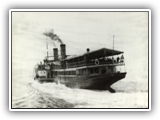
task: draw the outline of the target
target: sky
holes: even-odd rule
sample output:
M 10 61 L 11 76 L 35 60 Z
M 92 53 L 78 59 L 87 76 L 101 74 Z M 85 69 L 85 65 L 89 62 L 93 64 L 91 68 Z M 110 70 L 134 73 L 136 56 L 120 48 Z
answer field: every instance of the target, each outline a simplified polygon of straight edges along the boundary
M 46 55 L 46 40 L 49 45 L 49 55 L 53 55 L 53 51 L 52 49 L 56 46 L 59 50 L 59 43 L 55 42 L 43 35 L 43 33 L 52 29 L 53 29 L 55 34 L 57 34 L 60 38 L 66 45 L 66 51 L 67 55 L 81 54 L 85 52 L 87 48 L 90 48 L 90 51 L 98 49 L 104 47 L 112 49 L 113 47 L 113 34 L 114 36 L 114 50 L 124 51 L 125 65 L 127 73 L 126 80 L 132 81 L 143 82 L 148 83 L 148 13 L 146 12 L 12 12 L 12 51 L 13 71 L 25 69 L 31 71 L 36 63 L 41 61 Z

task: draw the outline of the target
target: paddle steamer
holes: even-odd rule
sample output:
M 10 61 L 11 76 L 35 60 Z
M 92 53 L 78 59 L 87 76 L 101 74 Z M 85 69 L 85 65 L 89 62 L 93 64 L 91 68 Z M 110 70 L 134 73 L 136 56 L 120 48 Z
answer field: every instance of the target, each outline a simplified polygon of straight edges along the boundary
M 110 86 L 114 83 L 124 78 L 125 78 L 126 74 L 125 68 L 124 55 L 123 57 L 124 52 L 116 50 L 112 49 L 102 48 L 97 50 L 91 51 L 88 47 L 85 53 L 77 56 L 70 56 L 66 55 L 66 45 L 62 43 L 60 45 L 60 53 L 61 55 L 58 54 L 58 48 L 54 48 L 53 51 L 53 55 L 52 57 L 55 59 L 50 59 L 51 57 L 52 56 L 48 56 L 48 50 L 47 53 L 47 57 L 43 60 L 43 64 L 42 62 L 35 67 L 34 72 L 35 72 L 34 79 L 39 81 L 42 82 L 54 82 L 57 84 L 63 84 L 68 87 L 74 88 L 89 89 L 107 89 L 112 92 L 115 92 Z M 44 34 L 49 36 L 53 36 L 56 34 Z M 113 41 L 113 45 L 114 47 L 114 43 Z

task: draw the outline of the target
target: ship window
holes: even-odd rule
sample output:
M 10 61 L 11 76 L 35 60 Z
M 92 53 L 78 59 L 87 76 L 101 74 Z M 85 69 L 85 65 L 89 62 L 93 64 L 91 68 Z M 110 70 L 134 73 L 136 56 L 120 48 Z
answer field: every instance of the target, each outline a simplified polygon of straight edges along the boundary
M 72 74 L 75 75 L 76 75 L 76 71 L 72 71 Z
M 65 73 L 64 71 L 65 75 L 76 75 L 76 71 L 65 71 Z
M 79 75 L 79 70 L 76 70 L 76 74 Z
M 79 70 L 79 75 L 82 75 L 82 69 Z
M 83 75 L 86 75 L 86 69 L 83 69 Z
M 65 71 L 65 75 L 67 75 L 67 71 Z
M 113 73 L 113 67 L 108 67 L 108 73 Z
M 93 68 L 91 68 L 90 71 L 91 74 L 93 74 Z
M 101 74 L 105 74 L 106 73 L 106 69 L 107 68 L 103 67 L 101 69 Z
M 58 74 L 59 75 L 64 75 L 64 72 L 63 71 L 59 71 Z
M 78 73 L 77 71 L 77 75 L 87 75 L 86 74 L 86 69 L 81 69 L 80 68 L 79 73 L 79 74 Z M 74 74 L 76 75 L 76 71 Z
M 98 68 L 94 68 L 94 72 L 97 73 L 98 73 Z
M 55 71 L 54 70 L 53 75 L 57 75 L 57 71 Z

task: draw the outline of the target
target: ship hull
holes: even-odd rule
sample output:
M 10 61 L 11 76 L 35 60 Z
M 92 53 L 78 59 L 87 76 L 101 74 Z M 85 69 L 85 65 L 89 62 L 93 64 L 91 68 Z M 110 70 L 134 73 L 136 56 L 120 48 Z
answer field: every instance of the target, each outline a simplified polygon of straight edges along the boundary
M 58 84 L 63 84 L 68 87 L 72 88 L 89 89 L 98 89 L 100 90 L 109 89 L 112 84 L 124 78 L 125 78 L 126 74 L 126 72 L 124 73 L 117 73 L 97 75 L 83 76 L 55 76 L 55 82 Z

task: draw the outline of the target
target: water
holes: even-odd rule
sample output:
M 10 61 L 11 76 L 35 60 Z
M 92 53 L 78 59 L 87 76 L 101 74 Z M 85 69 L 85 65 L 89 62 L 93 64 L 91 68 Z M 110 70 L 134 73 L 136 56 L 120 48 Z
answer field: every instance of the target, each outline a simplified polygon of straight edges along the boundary
M 26 74 L 26 72 L 21 71 L 21 74 L 19 74 L 13 75 L 12 82 L 12 107 L 15 108 L 147 108 L 148 106 L 148 89 L 146 84 L 134 82 L 126 82 L 126 80 L 125 79 L 116 83 L 112 86 L 116 91 L 116 93 L 110 93 L 109 91 L 105 90 L 94 90 L 76 89 L 72 89 L 67 87 L 63 85 L 57 85 L 54 83 L 40 83 L 36 81 L 34 81 L 32 75 L 28 74 Z M 20 71 L 16 73 L 20 73 Z

